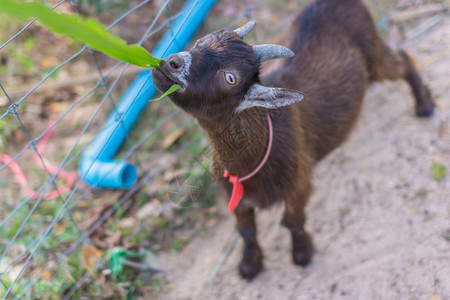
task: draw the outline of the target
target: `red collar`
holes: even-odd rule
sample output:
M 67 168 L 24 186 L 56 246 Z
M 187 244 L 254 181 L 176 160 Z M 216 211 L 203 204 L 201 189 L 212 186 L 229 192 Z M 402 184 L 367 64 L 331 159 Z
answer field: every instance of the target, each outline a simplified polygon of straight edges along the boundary
M 229 212 L 232 212 L 236 207 L 238 205 L 244 194 L 244 188 L 241 182 L 249 179 L 258 173 L 263 166 L 264 166 L 268 159 L 269 155 L 271 151 L 273 140 L 273 127 L 271 119 L 268 113 L 267 115 L 268 124 L 269 130 L 269 139 L 268 144 L 265 155 L 260 163 L 252 172 L 247 175 L 240 178 L 236 176 L 232 175 L 227 171 L 225 169 L 224 175 L 225 179 L 229 177 L 229 181 L 233 184 L 233 189 L 231 197 L 229 204 Z

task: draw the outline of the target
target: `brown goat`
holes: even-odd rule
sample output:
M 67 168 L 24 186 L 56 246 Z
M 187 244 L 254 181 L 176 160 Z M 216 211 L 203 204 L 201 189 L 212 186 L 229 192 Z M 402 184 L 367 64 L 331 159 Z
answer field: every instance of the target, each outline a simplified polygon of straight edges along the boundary
M 282 46 L 272 45 L 249 46 L 241 39 L 255 24 L 249 23 L 234 31 L 223 30 L 210 34 L 199 40 L 190 51 L 172 55 L 162 63 L 160 70 L 153 69 L 154 82 L 161 91 L 167 90 L 173 83 L 180 83 L 183 88 L 169 96 L 175 104 L 194 117 L 209 136 L 214 152 L 213 169 L 219 181 L 231 195 L 233 185 L 223 176 L 225 169 L 234 175 L 242 177 L 253 171 L 265 155 L 269 143 L 268 114 L 273 123 L 273 142 L 268 159 L 256 175 L 241 183 L 245 189 L 243 199 L 236 208 L 237 228 L 244 240 L 244 254 L 238 270 L 244 278 L 253 278 L 262 268 L 262 252 L 257 242 L 254 207 L 265 208 L 279 202 L 285 202 L 285 208 L 282 224 L 291 231 L 293 246 L 292 253 L 294 263 L 304 266 L 309 263 L 313 254 L 313 245 L 310 237 L 304 228 L 305 218 L 305 207 L 311 192 L 311 177 L 314 165 L 344 141 L 357 119 L 365 92 L 369 84 L 376 81 L 402 79 L 406 80 L 413 91 L 417 116 L 426 117 L 433 113 L 434 105 L 428 90 L 423 84 L 409 57 L 405 52 L 391 50 L 379 37 L 369 12 L 360 0 L 320 0 L 312 3 L 297 17 L 288 35 L 288 47 L 297 54 L 292 58 L 290 51 Z M 261 61 L 279 57 L 288 57 L 279 68 L 264 78 L 260 78 L 259 72 Z M 303 100 L 303 93 L 306 100 L 298 104 L 289 105 Z

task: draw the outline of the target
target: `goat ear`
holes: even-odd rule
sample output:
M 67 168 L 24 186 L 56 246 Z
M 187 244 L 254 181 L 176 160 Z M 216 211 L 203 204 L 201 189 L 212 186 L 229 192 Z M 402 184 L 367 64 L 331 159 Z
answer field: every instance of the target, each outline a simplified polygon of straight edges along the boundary
M 258 84 L 253 84 L 249 89 L 243 100 L 240 105 L 236 108 L 236 112 L 240 112 L 246 109 L 253 107 L 262 107 L 270 109 L 274 109 L 285 106 L 300 102 L 304 99 L 304 95 L 302 93 L 292 90 L 281 88 L 272 87 L 268 87 Z

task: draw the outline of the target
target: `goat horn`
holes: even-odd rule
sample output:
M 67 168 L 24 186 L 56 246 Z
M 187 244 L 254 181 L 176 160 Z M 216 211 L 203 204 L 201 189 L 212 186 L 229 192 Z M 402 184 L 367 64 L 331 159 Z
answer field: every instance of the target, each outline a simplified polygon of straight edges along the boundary
M 253 30 L 256 25 L 256 22 L 254 21 L 250 21 L 248 22 L 242 26 L 234 30 L 235 33 L 239 35 L 242 39 L 251 31 Z
M 264 44 L 262 45 L 256 45 L 252 46 L 253 51 L 257 56 L 261 62 L 272 59 L 278 58 L 282 58 L 286 57 L 287 58 L 295 56 L 294 52 L 284 46 L 272 44 Z

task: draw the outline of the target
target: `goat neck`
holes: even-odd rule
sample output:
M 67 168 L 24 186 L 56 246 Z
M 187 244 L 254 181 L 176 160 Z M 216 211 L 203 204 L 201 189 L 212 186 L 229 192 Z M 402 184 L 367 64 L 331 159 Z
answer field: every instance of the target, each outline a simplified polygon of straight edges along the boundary
M 267 109 L 253 108 L 242 112 L 238 114 L 234 114 L 227 117 L 216 120 L 212 120 L 198 119 L 200 125 L 207 133 L 210 139 L 213 150 L 214 159 L 219 165 L 221 169 L 225 169 L 234 175 L 239 176 L 243 176 L 254 170 L 263 157 L 267 147 L 268 141 Z

